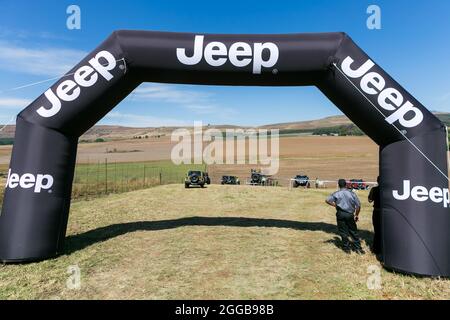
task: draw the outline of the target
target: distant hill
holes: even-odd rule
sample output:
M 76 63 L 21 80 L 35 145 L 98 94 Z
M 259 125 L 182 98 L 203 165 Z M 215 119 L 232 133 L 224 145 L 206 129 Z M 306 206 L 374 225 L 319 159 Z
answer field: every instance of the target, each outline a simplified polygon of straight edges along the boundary
M 320 119 L 307 121 L 303 121 L 271 124 L 260 126 L 260 128 L 278 128 L 281 130 L 304 130 L 325 128 L 342 126 L 353 125 L 353 122 L 344 115 L 340 115 L 334 116 L 327 117 Z M 442 112 L 433 112 L 434 115 L 445 124 L 450 127 L 450 113 Z
M 270 124 L 257 127 L 266 129 L 275 128 L 279 128 L 281 134 L 297 133 L 308 132 L 316 134 L 322 134 L 334 132 L 343 135 L 359 135 L 363 133 L 344 115 L 326 117 L 315 120 L 280 123 Z M 151 137 L 160 136 L 164 136 L 171 133 L 176 127 L 154 127 L 140 128 L 109 125 L 96 125 L 87 131 L 80 139 L 80 141 L 95 141 L 96 139 L 113 140 Z M 6 127 L 0 134 L 0 144 L 11 144 L 11 138 L 14 137 L 15 126 L 11 125 Z M 450 127 L 450 113 L 440 112 L 433 113 L 446 125 Z M 236 126 L 230 125 L 213 125 L 208 128 L 226 129 L 229 128 L 236 128 Z
M 109 125 L 96 125 L 90 129 L 79 139 L 84 140 L 93 140 L 98 138 L 111 139 L 116 139 L 131 138 L 141 136 L 151 136 L 164 135 L 171 128 L 140 128 L 128 127 Z
M 433 114 L 442 121 L 446 126 L 450 127 L 450 113 L 441 112 L 437 112 Z
M 95 125 L 80 137 L 80 142 L 90 142 L 98 139 L 109 140 L 120 140 L 125 139 L 158 137 L 165 136 L 172 133 L 176 129 L 180 127 L 129 127 L 114 125 Z M 10 144 L 15 133 L 15 125 L 8 125 L 0 134 L 0 145 Z M 212 125 L 207 128 L 216 128 L 222 130 L 230 128 L 237 128 L 237 126 L 229 125 Z
M 320 119 L 315 120 L 303 121 L 280 123 L 271 124 L 260 126 L 260 128 L 266 128 L 268 129 L 273 128 L 277 128 L 281 130 L 307 130 L 344 125 L 353 124 L 346 116 L 342 115 L 343 116 L 332 116 Z

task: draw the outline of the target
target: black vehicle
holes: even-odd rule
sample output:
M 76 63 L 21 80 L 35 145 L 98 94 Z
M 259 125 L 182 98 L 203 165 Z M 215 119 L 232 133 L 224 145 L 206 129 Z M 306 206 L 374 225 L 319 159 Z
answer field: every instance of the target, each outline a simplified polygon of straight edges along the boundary
M 306 175 L 297 175 L 294 177 L 293 186 L 295 188 L 296 188 L 300 186 L 303 187 L 310 188 L 310 180 L 308 176 Z
M 264 175 L 259 172 L 253 171 L 252 170 L 250 180 L 250 184 L 254 185 L 258 185 L 262 184 L 265 180 L 264 177 L 265 179 Z
M 222 176 L 221 183 L 223 185 L 227 184 L 232 185 L 240 185 L 240 181 L 238 177 L 234 176 Z
M 197 185 L 203 188 L 206 182 L 206 180 L 203 172 L 199 171 L 195 171 L 189 170 L 185 178 L 185 188 L 189 188 L 192 185 Z
M 250 183 L 251 185 L 255 185 L 270 186 L 275 184 L 276 182 L 274 179 L 267 175 L 263 174 L 260 172 L 253 169 L 251 170 Z

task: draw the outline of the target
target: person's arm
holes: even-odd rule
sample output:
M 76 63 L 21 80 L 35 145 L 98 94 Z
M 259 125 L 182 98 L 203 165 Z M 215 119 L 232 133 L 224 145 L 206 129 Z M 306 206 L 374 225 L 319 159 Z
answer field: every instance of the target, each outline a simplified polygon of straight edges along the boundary
M 355 203 L 355 218 L 354 218 L 356 222 L 359 220 L 359 215 L 361 208 L 361 204 L 359 199 L 355 193 L 353 193 L 353 195 Z
M 333 194 L 329 196 L 325 201 L 325 203 L 326 203 L 331 206 L 336 207 L 336 202 L 334 201 L 336 201 Z
M 325 203 L 326 203 L 331 206 L 336 207 L 336 203 L 332 201 L 330 201 L 327 199 L 326 198 Z
M 374 188 L 371 188 L 371 189 L 368 196 L 368 202 L 371 203 L 374 201 L 374 197 L 373 192 L 374 194 Z
M 357 222 L 359 219 L 359 215 L 361 207 L 360 209 L 360 207 L 356 207 L 355 216 L 355 221 Z

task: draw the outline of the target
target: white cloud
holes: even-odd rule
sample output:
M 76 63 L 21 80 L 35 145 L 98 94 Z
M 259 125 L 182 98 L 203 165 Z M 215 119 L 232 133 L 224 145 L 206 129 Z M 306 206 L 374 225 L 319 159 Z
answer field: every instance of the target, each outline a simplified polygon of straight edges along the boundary
M 111 124 L 124 126 L 135 127 L 160 127 L 164 126 L 168 127 L 175 126 L 175 127 L 191 125 L 189 122 L 181 120 L 169 118 L 164 118 L 149 116 L 140 115 L 127 113 L 123 113 L 114 111 L 107 114 L 104 119 L 102 119 L 100 124 Z
M 226 118 L 237 113 L 234 109 L 221 107 L 215 104 L 212 94 L 205 92 L 188 89 L 181 89 L 179 86 L 154 83 L 145 83 L 133 91 L 129 99 L 132 101 L 145 101 L 152 100 L 175 104 L 184 108 L 191 112 L 201 115 L 214 114 L 220 117 Z
M 30 104 L 31 100 L 21 98 L 9 97 L 0 97 L 0 130 L 6 124 L 14 124 L 15 118 L 19 112 Z
M 224 108 L 212 105 L 193 105 L 189 104 L 189 105 L 182 106 L 190 111 L 200 115 L 205 115 L 212 114 L 220 116 L 222 118 L 227 119 L 231 116 L 238 114 L 239 113 L 235 110 L 230 108 Z
M 0 116 L 0 132 L 4 130 L 7 125 L 15 125 L 16 116 L 18 115 L 14 114 L 10 115 L 3 114 L 1 115 Z
M 79 50 L 60 48 L 54 48 L 50 47 L 44 48 L 28 48 L 0 40 L 0 69 L 15 72 L 43 76 L 49 76 L 53 77 L 62 75 L 68 71 L 86 55 L 86 52 Z
M 0 99 L 0 108 L 3 109 L 22 109 L 29 105 L 31 102 L 31 100 L 19 98 L 5 97 L 1 98 Z
M 47 31 L 42 31 L 32 30 L 32 31 L 20 29 L 11 29 L 3 26 L 0 30 L 0 38 L 11 39 L 26 41 L 34 40 L 37 38 L 45 40 L 64 40 L 62 41 L 70 40 L 71 38 Z
M 140 100 L 157 100 L 172 103 L 185 105 L 186 104 L 204 104 L 211 101 L 210 100 L 211 95 L 205 92 L 190 90 L 179 89 L 174 85 L 170 85 L 151 83 L 145 83 L 134 90 L 131 99 Z
M 209 105 L 185 105 L 184 107 L 189 110 L 198 114 L 212 114 L 217 112 L 217 107 Z

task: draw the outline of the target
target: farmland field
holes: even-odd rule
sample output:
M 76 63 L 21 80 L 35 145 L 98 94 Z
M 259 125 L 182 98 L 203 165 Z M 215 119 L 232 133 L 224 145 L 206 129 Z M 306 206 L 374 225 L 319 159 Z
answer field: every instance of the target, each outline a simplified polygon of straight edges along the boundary
M 119 140 L 94 143 L 79 143 L 72 196 L 74 199 L 95 197 L 103 194 L 123 192 L 140 189 L 161 184 L 176 183 L 181 183 L 188 169 L 200 169 L 208 171 L 213 183 L 219 183 L 222 175 L 237 175 L 244 183 L 249 176 L 251 168 L 260 169 L 265 167 L 252 164 L 233 165 L 227 164 L 218 165 L 192 164 L 174 165 L 171 160 L 171 151 L 175 143 L 170 141 L 170 137 L 164 136 L 159 138 Z M 355 137 L 289 136 L 280 138 L 280 154 L 279 171 L 274 177 L 282 187 L 289 185 L 289 179 L 298 174 L 307 174 L 312 179 L 319 178 L 323 180 L 335 180 L 342 177 L 347 178 L 360 178 L 373 182 L 378 174 L 378 147 L 368 137 Z M 12 146 L 0 146 L 0 181 L 6 177 Z M 3 197 L 3 193 L 0 197 L 0 205 Z M 335 187 L 332 182 L 328 187 Z
M 276 177 L 285 182 L 295 174 L 305 173 L 312 177 L 318 177 L 324 179 L 335 179 L 342 176 L 349 178 L 362 178 L 368 180 L 374 180 L 378 173 L 378 146 L 366 137 L 344 137 L 296 136 L 293 137 L 280 137 L 280 169 Z M 159 138 L 122 140 L 97 143 L 83 143 L 78 145 L 77 164 L 93 164 L 104 163 L 106 158 L 109 163 L 122 163 L 160 161 L 170 160 L 172 147 L 176 144 L 170 141 L 170 137 L 166 136 Z M 250 168 L 258 168 L 258 165 L 245 164 L 247 165 L 214 165 L 207 167 L 214 182 L 218 182 L 221 175 L 229 174 L 238 175 L 243 179 L 249 176 Z M 10 158 L 11 146 L 0 146 L 0 171 L 8 166 Z
M 244 183 L 250 175 L 250 170 L 265 167 L 252 164 L 233 165 L 227 164 L 218 165 L 192 164 L 174 165 L 170 159 L 172 147 L 176 144 L 170 140 L 167 134 L 159 138 L 119 140 L 94 143 L 80 143 L 78 148 L 77 161 L 72 195 L 74 199 L 95 197 L 100 195 L 130 191 L 162 184 L 175 183 L 180 183 L 188 169 L 199 169 L 208 171 L 213 183 L 219 183 L 222 175 L 237 175 Z M 289 179 L 298 174 L 306 174 L 312 179 L 318 178 L 322 180 L 336 180 L 340 178 L 361 178 L 367 181 L 374 181 L 378 173 L 378 147 L 367 137 L 360 137 L 348 136 L 342 137 L 324 136 L 281 136 L 280 141 L 280 154 L 279 171 L 274 177 L 279 185 L 284 186 L 289 185 Z M 2 191 L 7 172 L 12 146 L 0 146 L 0 205 L 3 197 Z M 334 183 L 329 183 L 326 187 L 334 187 Z
M 213 185 L 206 188 L 185 189 L 180 183 L 107 196 L 88 201 L 73 202 L 69 223 L 65 254 L 51 260 L 23 265 L 0 265 L 0 299 L 34 298 L 47 299 L 266 299 L 450 299 L 450 280 L 442 280 L 400 275 L 384 270 L 368 249 L 372 236 L 370 208 L 366 201 L 367 191 L 358 193 L 363 202 L 362 218 L 359 226 L 366 254 L 361 256 L 354 253 L 347 255 L 338 246 L 333 208 L 324 205 L 323 200 L 330 190 L 304 190 L 275 187 L 227 186 Z M 80 288 L 71 290 L 65 283 L 71 279 L 67 269 L 76 265 L 80 271 Z M 369 286 L 371 269 L 381 272 L 381 287 L 377 289 Z

